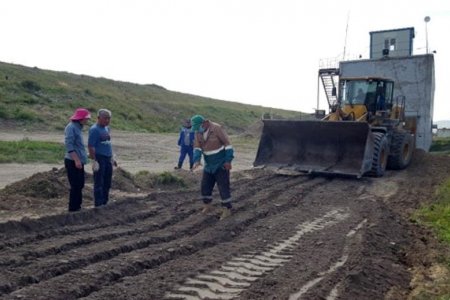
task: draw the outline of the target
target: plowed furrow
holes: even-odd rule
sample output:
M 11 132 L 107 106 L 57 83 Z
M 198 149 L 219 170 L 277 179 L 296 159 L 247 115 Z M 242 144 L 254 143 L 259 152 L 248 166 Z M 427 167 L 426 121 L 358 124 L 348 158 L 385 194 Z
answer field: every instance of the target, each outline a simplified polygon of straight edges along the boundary
M 166 243 L 170 241 L 175 240 L 185 235 L 195 234 L 210 223 L 214 221 L 214 218 L 204 218 L 199 220 L 185 220 L 179 224 L 175 224 L 170 229 L 164 228 L 158 231 L 141 233 L 130 236 L 123 236 L 110 240 L 104 240 L 94 243 L 90 243 L 86 245 L 79 243 L 77 248 L 62 252 L 48 257 L 44 260 L 33 260 L 24 266 L 5 268 L 6 272 L 0 275 L 0 293 L 10 292 L 23 286 L 34 283 L 67 273 L 72 270 L 84 267 L 91 264 L 110 259 L 124 253 L 135 251 L 155 244 Z M 187 214 L 192 216 L 192 210 Z M 151 232 L 152 237 L 148 237 Z
M 137 215 L 127 217 L 119 222 L 113 222 L 109 227 L 105 228 L 107 224 L 92 226 L 85 225 L 81 228 L 78 226 L 69 227 L 56 232 L 56 230 L 41 232 L 32 237 L 27 237 L 21 241 L 16 239 L 15 243 L 7 242 L 8 247 L 0 255 L 0 265 L 5 267 L 20 266 L 27 263 L 31 263 L 29 259 L 41 258 L 50 255 L 56 255 L 62 252 L 70 250 L 77 247 L 112 239 L 127 235 L 132 235 L 151 231 L 153 229 L 157 228 L 161 229 L 188 215 L 193 211 L 174 216 L 172 211 L 178 207 L 177 202 L 173 201 L 173 193 L 160 193 L 151 196 L 151 199 L 158 202 L 159 206 L 170 208 L 171 219 L 159 221 L 158 225 L 152 224 L 147 226 L 147 228 L 141 228 L 145 224 L 140 224 L 147 221 L 155 223 L 147 218 L 157 215 L 161 216 L 161 212 L 152 211 L 148 212 L 142 212 Z M 274 176 L 268 176 L 262 179 L 265 184 L 268 180 L 272 184 L 276 184 L 287 179 Z M 243 188 L 247 193 L 238 197 L 244 199 L 249 195 L 254 195 L 258 187 L 254 188 Z M 193 202 L 200 202 L 189 194 L 186 200 L 181 204 L 185 206 Z M 139 225 L 139 228 L 134 228 L 126 230 L 120 229 L 124 226 L 132 226 Z M 62 241 L 58 242 L 60 236 L 65 237 Z M 20 248 L 23 244 L 28 246 Z M 46 246 L 41 249 L 41 244 Z M 176 196 L 180 199 L 180 193 Z M 158 199 L 167 197 L 170 199 Z M 114 227 L 120 228 L 115 231 Z M 110 214 L 115 211 L 109 211 Z M 255 186 L 252 182 L 251 186 Z M 102 231 L 98 230 L 105 229 Z
M 138 242 L 128 243 L 129 237 L 112 241 L 116 245 L 121 245 L 112 248 L 107 245 L 95 244 L 92 249 L 87 248 L 83 248 L 73 253 L 67 253 L 62 256 L 58 255 L 55 259 L 47 260 L 42 264 L 37 265 L 36 270 L 30 272 L 29 267 L 25 270 L 16 269 L 13 277 L 5 281 L 10 283 L 4 285 L 3 292 L 9 292 L 30 284 L 46 280 L 69 273 L 76 272 L 78 269 L 86 267 L 90 264 L 97 264 L 126 254 L 133 253 L 142 249 L 150 249 L 155 247 L 155 244 L 166 243 L 185 236 L 189 236 L 202 235 L 202 229 L 206 228 L 205 232 L 209 231 L 208 228 L 217 222 L 217 218 L 213 217 L 208 217 L 203 221 L 190 227 L 185 224 L 177 224 L 168 229 L 177 234 L 163 235 L 146 239 L 139 236 L 140 240 Z M 286 200 L 285 203 L 280 203 L 277 211 L 261 208 L 256 213 L 248 210 L 243 204 L 240 210 L 238 207 L 236 218 L 239 223 L 233 230 L 235 234 L 256 220 L 290 209 L 292 206 L 292 202 Z M 291 198 L 299 192 L 293 187 L 298 187 L 302 180 L 290 180 L 288 185 L 280 185 L 278 190 L 273 193 L 278 194 L 278 199 L 283 198 Z M 88 253 L 100 248 L 104 250 L 81 258 L 79 252 Z M 310 181 L 312 187 L 323 182 L 321 181 Z M 238 217 L 241 210 L 245 213 L 241 218 Z M 253 199 L 249 200 L 247 205 L 252 206 Z M 201 243 L 208 244 L 207 240 Z M 305 190 L 304 185 L 300 190 Z M 262 196 L 257 194 L 256 198 Z M 286 196 L 282 195 L 286 192 Z
M 16 248 L 12 248 L 7 251 L 3 251 L 0 256 L 0 266 L 10 268 L 32 264 L 34 259 L 41 258 L 52 255 L 57 255 L 74 249 L 92 244 L 99 243 L 103 241 L 112 241 L 122 237 L 131 238 L 135 235 L 139 235 L 151 233 L 156 230 L 161 230 L 176 223 L 181 221 L 196 211 L 194 210 L 188 210 L 175 215 L 169 213 L 159 214 L 160 221 L 157 224 L 151 220 L 147 222 L 138 224 L 140 226 L 129 229 L 123 228 L 125 225 L 120 228 L 105 229 L 87 233 L 76 234 L 63 238 L 59 237 L 42 241 L 36 242 L 25 247 Z M 131 227 L 127 223 L 126 227 Z
M 161 220 L 156 224 L 150 220 L 152 224 L 148 225 L 140 224 L 139 228 L 123 229 L 106 229 L 103 231 L 96 231 L 85 234 L 84 233 L 71 235 L 59 241 L 59 237 L 42 241 L 36 242 L 21 248 L 9 248 L 8 251 L 3 251 L 0 256 L 0 265 L 6 267 L 16 267 L 31 264 L 33 259 L 46 257 L 44 256 L 56 255 L 72 249 L 107 240 L 109 241 L 124 236 L 131 236 L 137 234 L 147 233 L 157 229 L 163 229 L 167 226 L 171 225 L 193 213 L 193 210 L 176 215 L 171 212 L 165 212 L 170 216 L 165 220 Z M 239 195 L 239 198 L 245 198 L 245 196 Z M 280 191 L 274 191 L 276 195 Z M 160 212 L 159 217 L 162 217 Z
M 225 227 L 237 235 L 223 236 L 222 242 L 208 247 L 204 247 L 197 252 L 185 253 L 186 258 L 180 255 L 159 265 L 154 266 L 134 275 L 127 275 L 130 277 L 122 280 L 115 280 L 106 285 L 97 287 L 98 293 L 93 293 L 92 297 L 85 295 L 88 299 L 101 299 L 114 298 L 122 293 L 121 300 L 129 297 L 133 298 L 133 295 L 139 295 L 138 299 L 162 299 L 164 288 L 172 280 L 172 284 L 179 283 L 179 278 L 185 278 L 191 276 L 197 275 L 199 271 L 206 270 L 213 268 L 208 262 L 204 262 L 201 257 L 217 257 L 218 262 L 222 261 L 234 251 L 240 255 L 246 252 L 250 249 L 257 251 L 264 249 L 264 243 L 260 246 L 254 244 L 255 240 L 247 240 L 247 235 L 252 236 L 252 232 L 258 228 L 261 230 L 261 240 L 268 239 L 276 235 L 280 239 L 290 236 L 292 228 L 286 228 L 280 219 L 290 219 L 300 223 L 302 219 L 298 219 L 299 209 L 280 214 L 276 213 L 267 214 L 263 212 L 255 214 L 247 213 L 243 216 L 239 216 L 240 224 L 247 223 L 240 233 L 239 226 L 229 226 L 236 220 L 231 220 L 223 226 L 221 222 L 217 223 L 216 230 L 212 229 L 214 236 L 223 229 L 218 226 Z M 161 280 L 160 288 L 157 290 L 150 290 L 145 288 L 147 282 L 159 281 Z M 314 212 L 308 215 L 308 219 L 325 212 L 321 208 L 317 208 Z M 191 265 L 185 261 L 198 261 L 198 265 L 194 270 Z M 184 240 L 179 243 L 185 245 L 194 245 Z M 280 193 L 278 200 L 286 196 L 284 193 Z M 275 224 L 273 229 L 267 229 L 273 227 L 266 224 Z M 250 220 L 249 216 L 255 216 L 255 219 Z M 236 249 L 236 245 L 240 245 L 240 250 Z M 176 272 L 172 278 L 172 272 Z M 187 268 L 182 267 L 186 264 Z M 182 249 L 174 248 L 180 251 Z M 117 288 L 113 287 L 117 284 Z
M 38 294 L 44 296 L 41 298 L 56 299 L 71 299 L 84 297 L 100 289 L 105 285 L 114 283 L 123 278 L 129 276 L 135 276 L 174 259 L 196 253 L 201 250 L 212 247 L 220 243 L 230 241 L 232 237 L 228 231 L 215 232 L 212 226 L 206 226 L 207 229 L 202 231 L 195 235 L 178 240 L 169 242 L 164 245 L 148 247 L 144 247 L 136 251 L 125 253 L 119 257 L 114 257 L 106 262 L 94 263 L 82 269 L 76 269 L 59 276 L 41 282 L 37 281 L 26 284 L 39 283 L 17 291 L 12 296 L 27 297 Z M 251 218 L 247 218 L 238 223 L 228 228 L 238 236 L 249 225 L 259 219 L 266 217 L 264 214 L 256 214 Z M 83 276 L 84 282 L 81 286 L 77 284 L 76 278 Z M 67 286 L 67 282 L 74 282 L 69 286 Z M 50 288 L 53 292 L 47 292 Z M 210 220 L 215 218 L 206 218 Z
M 107 207 L 96 210 L 85 211 L 75 214 L 65 214 L 42 218 L 37 220 L 30 220 L 18 222 L 16 221 L 0 224 L 0 227 L 16 227 L 16 230 L 12 230 L 3 236 L 0 245 L 0 250 L 11 247 L 15 247 L 56 236 L 65 236 L 74 233 L 87 232 L 96 230 L 113 226 L 121 226 L 125 224 L 133 223 L 153 217 L 156 213 L 156 205 L 154 210 L 146 208 L 144 212 L 140 211 L 133 213 L 133 211 L 127 211 L 127 214 L 120 213 L 122 211 L 122 206 L 117 207 L 112 204 Z M 114 219 L 110 219 L 109 215 L 115 215 Z
M 162 208 L 168 208 L 174 211 L 177 211 L 177 203 L 170 200 L 184 198 L 184 205 L 196 201 L 194 192 L 162 192 L 150 194 L 146 199 L 138 199 L 126 200 L 103 207 L 97 210 L 88 210 L 75 214 L 65 214 L 41 218 L 37 220 L 17 221 L 0 224 L 0 229 L 3 225 L 2 231 L 6 231 L 9 228 L 13 227 L 14 229 L 3 235 L 0 245 L 0 250 L 19 246 L 45 240 L 59 236 L 64 236 L 86 232 L 94 232 L 100 229 L 104 229 L 111 230 L 112 227 L 120 227 L 126 224 L 130 225 L 144 221 L 157 215 Z

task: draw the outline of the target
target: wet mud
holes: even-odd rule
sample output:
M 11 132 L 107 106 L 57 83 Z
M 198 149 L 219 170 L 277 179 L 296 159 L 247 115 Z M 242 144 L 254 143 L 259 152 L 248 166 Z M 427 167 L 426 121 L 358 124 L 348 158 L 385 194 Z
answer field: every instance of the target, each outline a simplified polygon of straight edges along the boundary
M 199 175 L 186 172 L 182 173 L 187 186 L 157 186 L 149 179 L 138 183 L 126 174 L 117 173 L 114 201 L 98 209 L 87 207 L 79 212 L 67 214 L 65 195 L 67 191 L 63 170 L 54 170 L 9 186 L 0 193 L 0 198 L 4 211 L 37 210 L 36 216 L 6 221 L 0 224 L 0 299 L 314 299 L 406 299 L 411 291 L 412 268 L 429 263 L 430 249 L 438 245 L 430 232 L 411 222 L 409 214 L 422 204 L 433 201 L 433 191 L 450 172 L 450 158 L 418 152 L 411 166 L 405 171 L 388 171 L 384 177 L 356 179 L 282 175 L 259 169 L 232 172 L 233 213 L 229 218 L 219 220 L 220 209 L 218 192 L 214 193 L 214 212 L 206 215 L 201 214 L 202 205 L 198 193 Z M 86 202 L 92 201 L 89 197 L 89 186 L 86 191 Z M 56 212 L 43 213 L 51 209 Z

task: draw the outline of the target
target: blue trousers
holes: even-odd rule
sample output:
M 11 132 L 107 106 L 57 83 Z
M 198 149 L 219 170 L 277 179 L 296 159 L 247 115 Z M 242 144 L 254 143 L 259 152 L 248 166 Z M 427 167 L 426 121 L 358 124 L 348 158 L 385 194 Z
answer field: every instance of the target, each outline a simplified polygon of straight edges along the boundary
M 230 171 L 223 168 L 219 168 L 215 173 L 209 173 L 204 171 L 201 184 L 201 193 L 203 202 L 206 204 L 210 203 L 212 200 L 212 192 L 216 182 L 218 187 L 221 200 L 221 204 L 223 207 L 232 208 L 231 200 L 230 185 Z
M 106 205 L 109 199 L 109 191 L 111 186 L 113 166 L 112 167 L 111 157 L 100 155 L 96 155 L 96 160 L 99 164 L 99 170 L 94 173 L 94 203 L 96 207 L 103 205 Z
M 181 168 L 185 159 L 186 155 L 190 156 L 189 157 L 189 161 L 190 169 L 192 168 L 193 164 L 193 146 L 181 146 L 179 159 L 178 164 L 178 168 Z

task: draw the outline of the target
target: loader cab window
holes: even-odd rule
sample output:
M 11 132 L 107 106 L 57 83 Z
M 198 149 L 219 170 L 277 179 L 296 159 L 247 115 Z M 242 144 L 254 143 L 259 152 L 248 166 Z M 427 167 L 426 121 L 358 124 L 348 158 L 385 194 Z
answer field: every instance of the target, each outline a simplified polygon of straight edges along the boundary
M 393 84 L 393 82 L 389 81 L 378 81 L 377 85 L 376 96 L 376 108 L 375 106 L 376 111 L 383 111 L 390 110 L 392 107 Z
M 385 103 L 387 111 L 388 110 L 392 109 L 392 105 L 393 101 L 392 96 L 393 98 L 393 91 L 394 85 L 393 87 L 393 82 L 387 81 L 388 82 L 384 82 L 385 86 L 384 91 Z
M 364 80 L 353 80 L 351 81 L 345 81 L 341 87 L 341 97 L 342 95 L 341 103 L 344 105 L 363 105 L 369 102 L 375 102 L 376 87 L 376 82 Z
M 374 79 L 360 79 L 356 80 L 344 80 L 340 87 L 340 93 L 339 93 L 342 106 L 349 105 L 366 105 L 368 111 L 374 113 L 381 110 L 389 110 L 392 108 L 393 82 L 388 80 Z

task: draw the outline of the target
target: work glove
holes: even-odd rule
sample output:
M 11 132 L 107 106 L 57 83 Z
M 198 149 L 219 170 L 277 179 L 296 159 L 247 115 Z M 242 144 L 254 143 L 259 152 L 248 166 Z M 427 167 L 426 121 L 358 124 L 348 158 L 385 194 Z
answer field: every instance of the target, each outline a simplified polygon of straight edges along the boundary
M 195 171 L 201 167 L 202 166 L 201 162 L 195 162 L 192 167 L 191 170 L 191 171 Z
M 111 158 L 111 162 L 112 166 L 117 167 L 118 166 L 117 161 L 113 158 Z
M 98 162 L 95 160 L 93 161 L 92 162 L 92 170 L 93 172 L 97 172 L 98 171 L 100 167 Z

